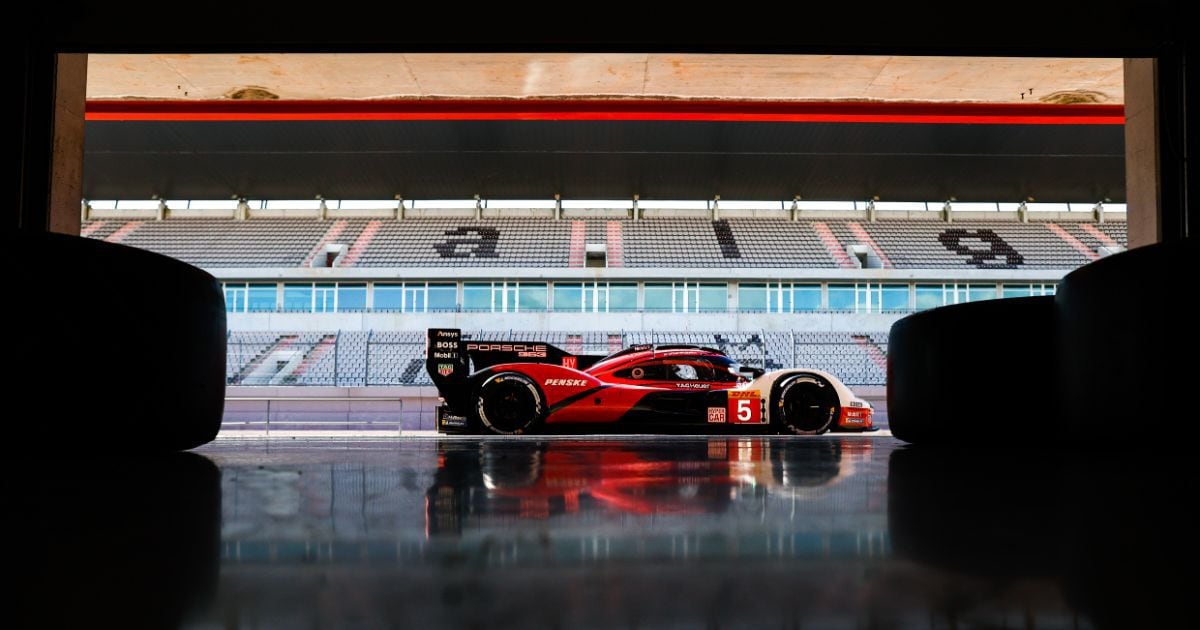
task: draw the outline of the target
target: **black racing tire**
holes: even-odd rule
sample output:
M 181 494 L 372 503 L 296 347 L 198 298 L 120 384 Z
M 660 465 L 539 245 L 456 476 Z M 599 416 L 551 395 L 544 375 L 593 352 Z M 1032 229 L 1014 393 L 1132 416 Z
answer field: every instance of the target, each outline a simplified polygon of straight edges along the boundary
M 1034 433 L 1041 440 L 1056 440 L 1062 423 L 1057 408 L 1054 296 L 988 300 L 940 307 L 909 315 L 893 324 L 889 335 L 887 392 L 889 428 L 897 439 L 914 444 L 996 445 L 1000 443 L 1027 444 Z
M 479 385 L 475 399 L 474 415 L 482 432 L 504 435 L 519 435 L 537 432 L 543 423 L 546 415 L 545 397 L 535 382 L 525 375 L 515 372 L 501 372 L 488 377 Z
M 1194 237 L 1137 248 L 1098 260 L 1069 273 L 1060 283 L 1055 302 L 1058 359 L 1059 407 L 1064 437 L 1073 443 L 1109 441 L 1123 443 L 1132 428 L 1147 429 L 1157 424 L 1175 427 L 1190 390 L 1195 386 L 1195 312 L 1167 298 L 1186 286 L 1194 286 L 1194 272 L 1188 272 L 1200 256 L 1200 245 Z
M 799 435 L 820 435 L 830 430 L 840 411 L 840 399 L 832 384 L 824 378 L 815 374 L 804 373 L 787 377 L 776 386 L 776 393 L 772 398 L 772 423 L 781 433 Z

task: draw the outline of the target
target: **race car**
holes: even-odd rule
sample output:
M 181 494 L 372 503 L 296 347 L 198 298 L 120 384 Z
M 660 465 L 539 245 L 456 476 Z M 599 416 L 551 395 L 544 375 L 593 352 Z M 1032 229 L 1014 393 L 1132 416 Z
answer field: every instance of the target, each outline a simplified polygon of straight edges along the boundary
M 831 430 L 860 431 L 873 429 L 871 405 L 855 395 L 832 375 L 817 369 L 790 369 L 767 372 L 739 365 L 718 349 L 684 345 L 635 345 L 606 356 L 570 354 L 550 344 L 539 342 L 466 340 L 458 329 L 428 329 L 426 369 L 439 391 L 441 401 L 436 411 L 436 427 L 443 433 L 486 433 L 516 435 L 561 430 L 617 430 L 627 432 L 771 432 L 797 434 L 821 434 Z

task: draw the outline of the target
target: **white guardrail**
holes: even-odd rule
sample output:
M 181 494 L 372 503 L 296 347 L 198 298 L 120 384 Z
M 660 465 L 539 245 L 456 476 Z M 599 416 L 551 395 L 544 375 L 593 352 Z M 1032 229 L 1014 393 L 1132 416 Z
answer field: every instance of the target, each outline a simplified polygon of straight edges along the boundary
M 276 436 L 335 435 L 340 431 L 360 435 L 398 436 L 402 434 L 403 399 L 399 397 L 337 397 L 227 396 L 226 410 L 221 429 L 223 435 L 231 437 L 271 437 L 273 431 Z M 230 409 L 229 403 L 250 408 Z

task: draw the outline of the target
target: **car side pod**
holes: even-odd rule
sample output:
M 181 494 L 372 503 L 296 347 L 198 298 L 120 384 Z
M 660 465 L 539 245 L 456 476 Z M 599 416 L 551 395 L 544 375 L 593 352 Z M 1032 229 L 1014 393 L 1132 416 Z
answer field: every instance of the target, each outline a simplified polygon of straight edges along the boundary
M 1084 441 L 1123 441 L 1141 430 L 1157 427 L 1172 428 L 1188 425 L 1191 390 L 1196 387 L 1197 317 L 1186 296 L 1193 294 L 1197 284 L 1195 270 L 1200 262 L 1200 250 L 1192 238 L 1138 248 L 1098 260 L 1069 273 L 1060 284 L 1056 300 L 1059 335 L 1059 378 L 1064 424 L 1073 435 Z
M 86 450 L 145 453 L 187 449 L 212 441 L 220 427 L 224 401 L 226 320 L 221 286 L 210 274 L 185 263 L 152 252 L 85 238 L 19 230 L 8 239 L 16 268 L 8 315 L 16 320 L 9 330 L 11 395 L 14 412 L 5 424 L 11 440 L 32 454 L 43 448 L 68 451 Z
M 982 445 L 1027 439 L 1032 432 L 1057 434 L 1057 410 L 1055 388 L 1054 300 L 1053 296 L 993 300 L 941 307 L 910 315 L 893 324 L 889 337 L 887 393 L 889 426 L 895 436 L 910 443 L 929 443 Z

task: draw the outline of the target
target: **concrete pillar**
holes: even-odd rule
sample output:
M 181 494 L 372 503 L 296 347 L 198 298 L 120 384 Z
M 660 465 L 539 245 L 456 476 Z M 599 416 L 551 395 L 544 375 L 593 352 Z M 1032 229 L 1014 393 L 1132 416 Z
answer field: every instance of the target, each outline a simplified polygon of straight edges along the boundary
M 802 197 L 799 195 L 795 195 L 790 208 L 791 212 L 791 221 L 798 221 L 800 213 L 798 203 Z
M 161 221 L 165 219 L 167 214 L 168 208 L 164 199 L 158 199 L 158 205 L 156 211 L 156 220 Z
M 82 196 L 83 151 L 84 141 L 84 118 L 87 70 L 87 55 L 80 53 L 56 54 L 54 101 L 54 129 L 52 146 L 48 230 L 57 233 L 78 235 L 81 227 L 78 205 Z
M 474 218 L 479 221 L 482 217 L 482 203 L 480 194 L 474 195 L 475 203 L 475 213 Z
M 867 204 L 867 220 L 872 223 L 876 222 L 877 216 L 877 210 L 875 205 L 874 200 L 869 200 Z
M 1098 223 L 1104 223 L 1105 221 L 1104 207 L 1103 202 L 1098 202 L 1093 209 L 1093 219 Z
M 319 207 L 319 219 L 323 221 L 328 219 L 328 208 L 325 200 L 321 197 Z
M 398 202 L 396 213 L 396 218 L 398 221 L 405 219 L 405 209 L 403 197 L 398 195 L 397 194 L 396 198 Z
M 720 195 L 715 195 L 712 205 L 712 220 L 715 221 L 719 219 L 719 205 Z
M 249 208 L 247 200 L 244 198 L 239 199 L 237 207 L 235 211 L 235 220 L 239 221 L 243 221 L 247 220 L 249 212 Z
M 952 223 L 952 206 L 950 201 L 946 201 L 943 206 L 941 212 L 942 216 L 942 220 L 948 223 Z
M 632 215 L 633 220 L 639 220 L 639 201 L 640 195 L 636 194 L 633 196 Z
M 555 201 L 554 218 L 556 220 L 560 220 L 562 217 L 562 211 L 561 194 L 555 194 L 554 197 Z
M 1028 212 L 1026 202 L 1023 201 L 1018 204 L 1017 213 L 1019 222 L 1024 223 L 1028 223 Z
M 1156 102 L 1157 80 L 1156 60 L 1152 58 L 1124 59 L 1125 109 L 1125 151 L 1128 243 L 1131 248 L 1158 242 L 1161 237 L 1160 209 L 1160 169 L 1158 143 L 1159 134 Z
M 81 199 L 80 206 L 80 219 L 81 223 L 90 220 L 90 215 L 91 207 L 87 199 Z

